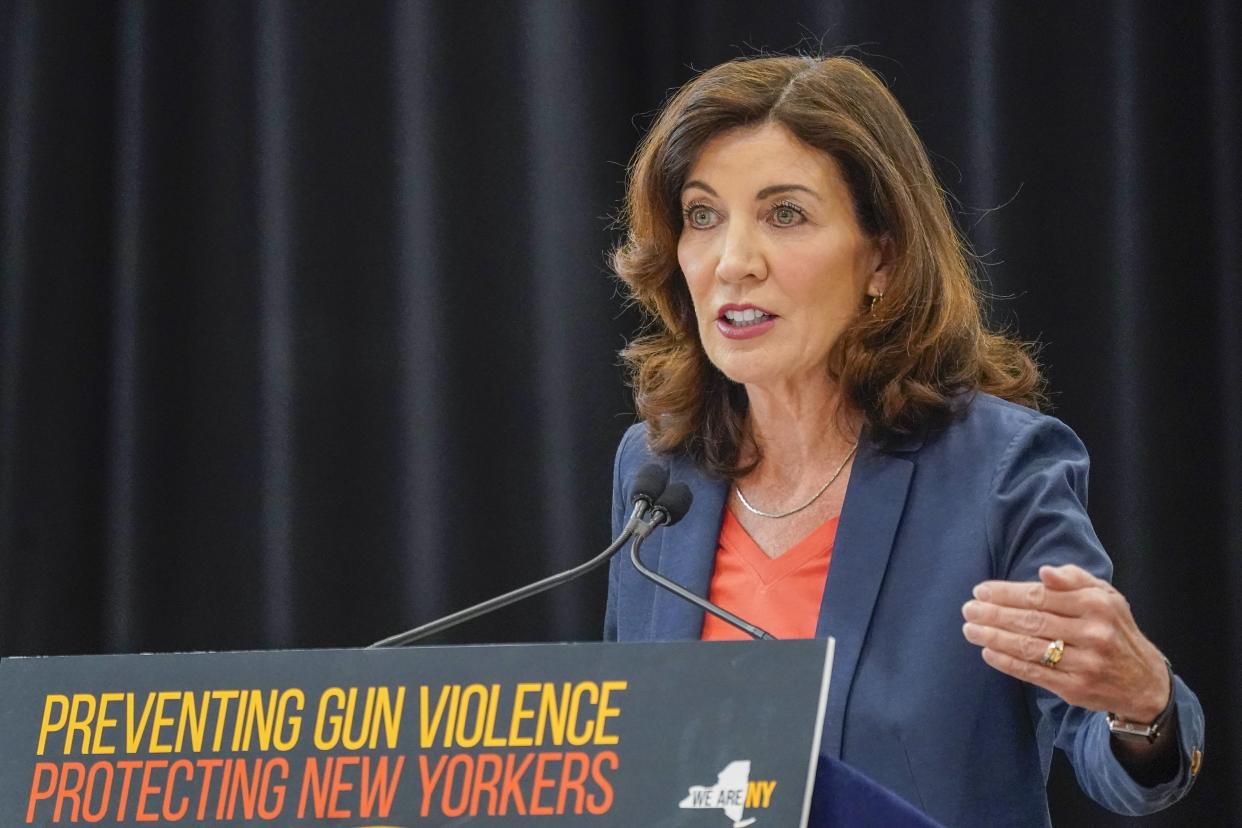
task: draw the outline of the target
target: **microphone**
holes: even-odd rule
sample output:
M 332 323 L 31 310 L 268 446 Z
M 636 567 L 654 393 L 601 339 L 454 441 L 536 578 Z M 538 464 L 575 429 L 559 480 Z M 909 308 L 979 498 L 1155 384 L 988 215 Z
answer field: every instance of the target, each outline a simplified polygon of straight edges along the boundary
M 774 636 L 706 599 L 702 598 L 645 566 L 640 559 L 640 547 L 647 537 L 659 526 L 671 526 L 680 520 L 688 512 L 693 500 L 692 493 L 684 483 L 677 482 L 669 485 L 651 508 L 651 517 L 636 530 L 630 553 L 631 560 L 636 570 L 651 581 L 748 634 L 754 639 L 777 640 Z
M 635 531 L 636 539 L 643 540 L 659 526 L 670 526 L 678 522 L 689 510 L 693 502 L 693 496 L 688 486 L 680 482 L 676 482 L 666 488 L 653 505 L 650 517 L 640 522 Z
M 640 513 L 636 510 L 627 523 L 624 531 L 632 534 L 647 524 L 641 519 L 666 492 L 669 481 L 669 473 L 667 468 L 658 464 L 652 463 L 642 467 L 636 476 L 630 501 L 635 505 L 642 503 L 646 506 Z M 689 509 L 689 500 L 685 508 Z
M 658 506 L 668 484 L 668 470 L 657 464 L 647 464 L 635 476 L 634 492 L 631 498 L 632 512 L 621 534 L 599 555 L 577 566 L 401 633 L 388 637 L 369 645 L 367 649 L 404 646 L 511 604 L 574 580 L 608 562 L 624 545 L 627 540 L 647 524 L 641 520 L 644 515 Z M 687 488 L 685 509 L 689 507 L 689 492 Z M 666 506 L 661 514 L 669 514 Z M 655 526 L 646 529 L 648 534 Z M 677 518 L 684 514 L 684 508 Z

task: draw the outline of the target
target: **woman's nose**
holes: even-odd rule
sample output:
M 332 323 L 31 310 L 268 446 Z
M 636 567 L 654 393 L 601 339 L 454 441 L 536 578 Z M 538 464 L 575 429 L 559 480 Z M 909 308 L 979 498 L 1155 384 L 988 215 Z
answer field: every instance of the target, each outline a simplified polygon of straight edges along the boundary
M 731 223 L 723 237 L 723 246 L 716 266 L 716 277 L 722 281 L 735 282 L 749 278 L 766 279 L 766 264 L 752 230 L 744 226 Z

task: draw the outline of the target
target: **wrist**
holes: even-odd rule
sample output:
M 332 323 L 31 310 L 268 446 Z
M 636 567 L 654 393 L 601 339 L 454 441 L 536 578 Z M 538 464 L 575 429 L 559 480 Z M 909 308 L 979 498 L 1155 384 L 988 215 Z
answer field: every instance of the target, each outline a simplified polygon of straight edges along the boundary
M 1161 678 L 1160 682 L 1148 692 L 1143 695 L 1143 703 L 1137 706 L 1132 710 L 1117 713 L 1118 717 L 1135 723 L 1146 724 L 1154 722 L 1167 708 L 1171 699 L 1173 689 L 1172 684 L 1171 668 L 1166 668 L 1162 662 L 1160 672 Z
M 1149 693 L 1143 704 L 1121 712 L 1109 712 L 1107 717 L 1109 728 L 1114 737 L 1130 740 L 1154 742 L 1174 711 L 1174 694 L 1173 673 L 1169 661 L 1161 656 L 1164 663 L 1164 681 Z

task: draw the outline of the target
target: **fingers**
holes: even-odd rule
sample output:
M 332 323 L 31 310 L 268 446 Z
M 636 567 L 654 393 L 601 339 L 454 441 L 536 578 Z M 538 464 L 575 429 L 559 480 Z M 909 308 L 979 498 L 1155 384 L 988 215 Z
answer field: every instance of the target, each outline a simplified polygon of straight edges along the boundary
M 1050 587 L 1041 582 L 1025 582 L 985 581 L 974 587 L 973 594 L 976 599 L 993 604 L 1021 609 L 1033 609 L 1070 617 L 1080 616 L 1086 607 L 1081 590 L 1064 591 Z
M 963 604 L 963 637 L 980 648 L 985 663 L 1002 673 L 1051 691 L 1071 704 L 1094 710 L 1110 710 L 1148 721 L 1167 701 L 1167 675 L 1161 672 L 1162 658 L 1137 627 L 1125 597 L 1105 581 L 1076 566 L 1040 566 L 1038 582 L 983 581 L 974 588 L 975 599 Z M 1055 666 L 1041 664 L 1051 641 L 1064 641 L 1063 656 Z
M 963 627 L 963 633 L 967 640 L 976 645 L 1002 653 L 1025 662 L 1042 664 L 1042 660 L 1049 647 L 1049 641 L 1031 636 L 971 622 L 967 622 Z
M 1058 639 L 1071 640 L 1081 632 L 1081 624 L 1070 618 L 1033 609 L 1020 609 L 973 600 L 967 602 L 962 608 L 963 617 L 970 622 L 1050 641 Z
M 1044 566 L 1039 569 L 1040 581 L 984 581 L 973 589 L 974 598 L 1008 607 L 1036 609 L 1070 617 L 1081 617 L 1117 601 L 1121 596 L 1112 585 L 1072 564 L 1058 567 Z
M 1030 663 L 1040 663 L 1048 648 L 1049 641 L 971 622 L 967 622 L 963 627 L 963 633 L 967 640 L 976 645 L 990 649 Z M 1063 655 L 1059 669 L 1068 659 Z
M 1107 581 L 1097 578 L 1082 568 L 1072 564 L 1058 566 L 1040 566 L 1039 575 L 1041 582 L 1051 589 L 1063 591 L 1093 587 L 1106 587 L 1111 590 L 1111 586 Z
M 988 648 L 984 648 L 981 652 L 984 660 L 989 666 L 1015 678 L 1040 686 L 1057 694 L 1063 698 L 1076 696 L 1079 682 L 1073 673 L 1045 667 L 1039 664 L 1014 657 L 1010 654 Z

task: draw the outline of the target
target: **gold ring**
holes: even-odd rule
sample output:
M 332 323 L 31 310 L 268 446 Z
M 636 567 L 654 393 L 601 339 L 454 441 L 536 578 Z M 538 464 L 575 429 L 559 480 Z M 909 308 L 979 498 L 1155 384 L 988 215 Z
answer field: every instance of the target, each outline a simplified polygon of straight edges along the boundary
M 1064 650 L 1064 641 L 1059 639 L 1049 643 L 1041 660 L 1042 666 L 1053 668 L 1058 664 L 1062 657 Z

